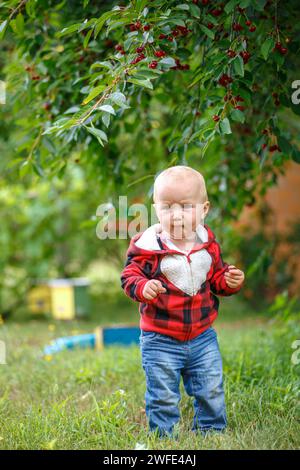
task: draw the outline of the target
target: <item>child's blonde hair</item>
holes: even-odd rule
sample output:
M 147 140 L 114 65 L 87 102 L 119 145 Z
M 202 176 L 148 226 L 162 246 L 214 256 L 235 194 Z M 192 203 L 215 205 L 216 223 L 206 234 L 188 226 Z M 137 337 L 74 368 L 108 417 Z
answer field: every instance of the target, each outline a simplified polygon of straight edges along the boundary
M 160 183 L 166 178 L 171 178 L 175 180 L 186 178 L 197 178 L 198 183 L 200 187 L 201 201 L 203 204 L 208 199 L 206 187 L 204 178 L 202 174 L 198 171 L 188 166 L 180 165 L 176 165 L 167 168 L 159 173 L 156 177 L 154 182 L 153 195 L 153 199 L 155 203 L 157 199 L 157 188 Z

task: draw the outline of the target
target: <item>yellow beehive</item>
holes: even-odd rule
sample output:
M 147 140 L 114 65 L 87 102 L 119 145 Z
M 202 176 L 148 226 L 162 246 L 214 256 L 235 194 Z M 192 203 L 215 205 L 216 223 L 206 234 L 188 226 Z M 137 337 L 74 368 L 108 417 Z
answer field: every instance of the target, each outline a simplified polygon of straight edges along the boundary
M 64 320 L 70 320 L 76 318 L 87 316 L 90 312 L 89 296 L 87 290 L 89 283 L 88 279 L 82 278 L 74 278 L 70 279 L 58 279 L 43 281 L 38 281 L 38 285 L 30 290 L 27 296 L 27 300 L 29 311 L 34 314 L 51 314 L 55 319 Z
M 36 314 L 49 314 L 51 311 L 51 293 L 50 288 L 47 284 L 43 285 L 42 284 L 33 288 L 28 292 L 27 297 L 27 301 L 28 307 L 31 313 Z
M 75 312 L 74 291 L 72 282 L 70 280 L 62 279 L 58 279 L 49 282 L 49 284 L 51 291 L 52 314 L 55 319 L 65 320 L 69 320 L 75 318 Z

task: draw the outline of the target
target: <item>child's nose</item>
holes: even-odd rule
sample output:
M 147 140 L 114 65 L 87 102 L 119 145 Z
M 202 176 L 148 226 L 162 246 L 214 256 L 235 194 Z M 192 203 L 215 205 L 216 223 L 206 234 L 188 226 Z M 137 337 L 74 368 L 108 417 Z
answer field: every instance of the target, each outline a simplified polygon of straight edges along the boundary
M 174 207 L 172 212 L 173 214 L 173 220 L 181 220 L 182 218 L 182 208 L 180 207 L 175 207 L 177 208 Z

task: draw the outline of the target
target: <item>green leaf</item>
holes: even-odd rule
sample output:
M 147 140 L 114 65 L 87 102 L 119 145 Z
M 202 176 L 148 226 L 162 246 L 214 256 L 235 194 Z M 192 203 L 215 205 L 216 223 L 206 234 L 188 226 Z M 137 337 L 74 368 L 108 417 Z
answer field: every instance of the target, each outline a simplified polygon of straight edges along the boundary
M 200 28 L 209 38 L 214 39 L 215 35 L 213 31 L 209 29 L 205 26 L 204 25 L 200 25 Z
M 239 0 L 231 0 L 225 5 L 224 10 L 227 14 L 231 12 L 238 3 L 240 3 Z
M 107 142 L 108 142 L 108 140 L 107 136 L 105 132 L 99 129 L 94 128 L 92 127 L 84 126 L 88 131 L 89 132 L 96 137 L 99 142 L 103 147 L 104 145 L 102 141 L 103 140 Z
M 29 160 L 25 160 L 27 161 L 23 162 L 19 169 L 19 173 L 21 178 L 22 178 L 32 170 L 32 166 L 30 161 Z
M 36 17 L 35 16 L 35 12 L 36 0 L 28 0 L 25 5 L 25 9 L 27 14 L 32 18 Z
M 96 23 L 95 27 L 94 38 L 96 39 L 97 36 L 101 30 L 104 25 L 106 21 L 115 15 L 120 15 L 120 10 L 113 10 L 105 13 L 100 17 Z
M 170 66 L 171 67 L 176 66 L 176 63 L 173 57 L 166 57 L 162 59 L 161 59 L 159 63 L 161 64 L 165 64 Z
M 19 13 L 16 18 L 15 21 L 15 25 L 17 34 L 21 36 L 23 35 L 24 31 L 24 18 L 22 14 L 20 13 Z
M 134 84 L 139 85 L 146 88 L 151 89 L 153 89 L 153 86 L 150 80 L 141 80 L 133 78 L 129 79 L 127 81 Z
M 64 29 L 57 33 L 57 37 L 61 37 L 72 33 L 78 30 L 81 25 L 81 23 L 77 23 L 65 28 Z
M 91 70 L 93 70 L 95 68 L 104 68 L 102 67 L 106 68 L 111 69 L 113 68 L 112 64 L 108 61 L 96 61 L 98 62 L 94 62 L 91 66 Z
M 292 154 L 292 158 L 296 163 L 300 164 L 300 151 L 298 149 L 294 148 Z
M 220 130 L 222 134 L 230 134 L 232 133 L 229 120 L 227 119 L 229 118 L 225 118 L 221 121 L 220 122 Z
M 251 1 L 252 0 L 243 0 L 239 2 L 239 6 L 242 8 L 246 8 L 250 5 Z
M 282 151 L 284 153 L 287 155 L 291 155 L 293 152 L 293 147 L 287 139 L 283 136 L 278 136 L 277 140 L 278 142 L 278 144 Z
M 241 56 L 238 55 L 234 58 L 233 63 L 234 69 L 236 74 L 241 75 L 239 76 L 244 76 L 244 65 L 243 60 Z
M 274 38 L 270 37 L 268 37 L 264 42 L 261 47 L 261 53 L 264 59 L 267 60 L 268 57 L 270 52 L 273 48 L 275 44 L 275 42 Z
M 0 25 L 0 39 L 2 39 L 4 37 L 6 29 L 8 24 L 8 20 L 3 21 Z
M 106 87 L 105 85 L 101 85 L 97 87 L 93 89 L 92 89 L 88 96 L 85 99 L 82 104 L 84 104 L 84 105 L 88 103 L 102 92 Z
M 179 4 L 181 5 L 177 5 L 175 8 L 175 9 L 186 10 L 188 11 L 189 9 L 189 5 L 187 4 Z
M 120 92 L 114 92 L 109 96 L 110 100 L 111 100 L 116 104 L 121 107 L 123 107 L 126 102 L 126 98 L 124 94 Z
M 235 109 L 231 112 L 230 116 L 233 120 L 239 122 L 244 123 L 245 119 L 245 115 L 244 114 L 241 110 Z
M 107 128 L 109 127 L 110 121 L 110 116 L 112 116 L 108 113 L 104 113 L 102 116 L 102 121 Z
M 93 29 L 90 29 L 86 35 L 83 43 L 84 49 L 86 49 L 92 33 L 93 31 Z
M 110 105 L 103 105 L 97 108 L 97 109 L 105 112 L 111 114 L 115 115 L 116 114 L 114 108 Z
M 199 7 L 196 5 L 192 3 L 191 3 L 189 7 L 190 9 L 191 15 L 196 18 L 200 18 L 201 11 Z

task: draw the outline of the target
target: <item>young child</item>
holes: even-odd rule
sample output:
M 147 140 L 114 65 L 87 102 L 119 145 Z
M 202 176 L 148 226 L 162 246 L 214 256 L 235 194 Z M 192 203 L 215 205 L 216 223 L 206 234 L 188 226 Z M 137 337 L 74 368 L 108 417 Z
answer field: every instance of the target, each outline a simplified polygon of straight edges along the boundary
M 181 398 L 179 390 L 181 375 L 187 394 L 194 398 L 194 415 L 192 431 L 200 430 L 203 436 L 208 430 L 223 431 L 227 424 L 223 385 L 222 362 L 216 332 L 212 325 L 218 314 L 219 299 L 216 295 L 227 296 L 237 293 L 244 284 L 244 273 L 233 265 L 229 265 L 223 261 L 220 248 L 213 232 L 204 221 L 209 209 L 204 178 L 199 172 L 187 166 L 177 165 L 162 171 L 155 180 L 153 197 L 155 209 L 159 222 L 132 237 L 127 253 L 127 259 L 121 275 L 121 284 L 127 296 L 139 303 L 141 336 L 140 341 L 143 368 L 146 376 L 145 408 L 150 430 L 155 432 L 161 437 L 176 437 L 180 417 L 178 405 Z

